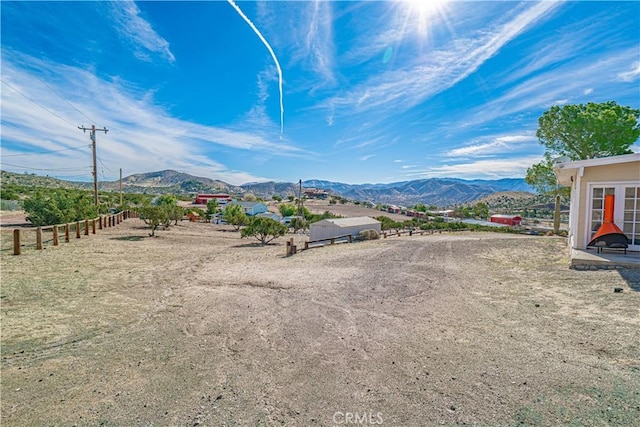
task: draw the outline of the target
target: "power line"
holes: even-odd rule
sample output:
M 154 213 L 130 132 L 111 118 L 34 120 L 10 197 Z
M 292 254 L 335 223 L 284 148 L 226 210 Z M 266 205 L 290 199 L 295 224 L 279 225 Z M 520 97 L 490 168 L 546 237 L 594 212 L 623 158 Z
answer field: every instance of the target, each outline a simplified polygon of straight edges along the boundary
M 26 166 L 17 165 L 4 162 L 2 162 L 2 165 L 10 166 L 29 170 L 50 171 L 72 171 L 85 170 L 89 168 L 90 168 L 90 166 L 86 166 L 78 168 L 34 168 Z
M 82 148 L 87 148 L 91 146 L 89 145 L 84 145 L 80 146 L 73 147 L 57 150 L 51 150 L 47 151 L 37 152 L 18 154 L 2 155 L 3 159 L 5 157 L 7 157 L 26 156 L 52 153 L 64 151 L 74 150 L 78 150 Z
M 82 115 L 84 117 L 91 122 L 95 122 L 96 121 L 92 119 L 85 114 L 80 110 L 74 106 L 74 105 L 52 88 L 43 80 L 38 76 L 36 76 L 44 85 L 60 98 L 72 108 Z
M 41 108 L 46 111 L 64 121 L 72 126 L 76 126 L 75 125 L 66 119 L 54 112 L 45 107 L 39 103 L 33 100 L 14 87 L 8 83 L 1 79 L 0 80 L 0 81 L 28 100 Z

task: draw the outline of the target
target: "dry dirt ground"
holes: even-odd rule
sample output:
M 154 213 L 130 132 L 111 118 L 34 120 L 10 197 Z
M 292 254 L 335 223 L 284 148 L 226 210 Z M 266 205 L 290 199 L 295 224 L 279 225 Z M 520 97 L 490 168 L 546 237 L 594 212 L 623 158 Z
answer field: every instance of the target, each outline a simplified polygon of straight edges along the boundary
M 478 425 L 637 425 L 640 412 L 640 289 L 626 271 L 570 271 L 564 239 L 484 233 L 436 234 L 321 247 L 285 258 L 285 238 L 264 248 L 220 226 L 182 222 L 152 239 L 139 220 L 129 219 L 116 227 L 41 251 L 27 250 L 19 257 L 4 249 L 1 255 L 1 421 L 3 426 L 48 425 L 367 425 L 414 426 L 469 424 Z

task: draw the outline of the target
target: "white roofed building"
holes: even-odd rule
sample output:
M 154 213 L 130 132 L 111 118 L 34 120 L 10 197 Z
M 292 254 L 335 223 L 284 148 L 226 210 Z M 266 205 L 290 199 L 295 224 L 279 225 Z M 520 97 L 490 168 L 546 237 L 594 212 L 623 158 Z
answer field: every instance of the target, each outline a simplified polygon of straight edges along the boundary
M 338 218 L 326 219 L 310 224 L 309 230 L 310 234 L 309 240 L 312 241 L 335 238 L 335 237 L 347 235 L 357 236 L 360 231 L 370 229 L 374 230 L 381 234 L 381 223 L 370 217 L 354 217 L 350 218 Z

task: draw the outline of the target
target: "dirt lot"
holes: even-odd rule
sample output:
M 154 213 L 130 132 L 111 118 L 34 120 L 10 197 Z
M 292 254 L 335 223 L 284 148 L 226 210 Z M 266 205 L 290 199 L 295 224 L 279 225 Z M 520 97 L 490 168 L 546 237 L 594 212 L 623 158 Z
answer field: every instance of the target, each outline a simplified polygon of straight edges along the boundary
M 20 257 L 1 252 L 2 425 L 363 425 L 416 426 L 443 424 L 518 425 L 636 425 L 640 415 L 640 289 L 624 271 L 569 271 L 565 242 L 558 238 L 481 233 L 441 234 L 397 238 L 316 248 L 285 259 L 285 239 L 264 248 L 216 225 L 181 223 L 151 239 L 139 220 L 132 219 L 100 233 L 41 251 L 27 250 Z

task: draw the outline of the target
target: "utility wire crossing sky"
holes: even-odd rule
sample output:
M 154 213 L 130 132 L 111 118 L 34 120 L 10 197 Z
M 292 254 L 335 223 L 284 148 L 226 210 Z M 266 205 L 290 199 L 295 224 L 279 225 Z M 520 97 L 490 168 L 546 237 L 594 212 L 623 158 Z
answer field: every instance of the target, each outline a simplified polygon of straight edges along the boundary
M 542 160 L 543 149 L 535 135 L 539 116 L 553 105 L 612 101 L 640 109 L 640 2 L 490 1 L 285 1 L 237 2 L 229 0 L 208 2 L 2 2 L 1 27 L 2 46 L 1 79 L 2 169 L 88 181 L 92 180 L 90 140 L 77 127 L 93 125 L 110 130 L 97 141 L 100 180 L 116 180 L 121 167 L 124 175 L 170 169 L 238 184 L 268 180 L 296 182 L 300 179 L 320 179 L 350 183 L 383 183 L 438 177 L 497 179 L 524 176 L 527 167 Z

